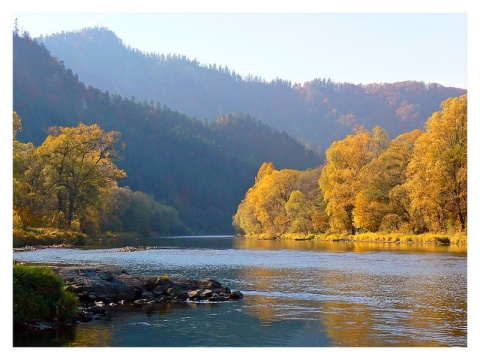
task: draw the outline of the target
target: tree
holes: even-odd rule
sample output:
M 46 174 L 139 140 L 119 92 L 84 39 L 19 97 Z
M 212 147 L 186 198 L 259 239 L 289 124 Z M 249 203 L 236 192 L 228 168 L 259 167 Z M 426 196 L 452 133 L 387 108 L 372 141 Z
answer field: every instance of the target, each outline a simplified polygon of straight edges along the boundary
M 430 230 L 437 231 L 443 231 L 456 228 L 462 231 L 466 230 L 467 220 L 467 94 L 460 97 L 448 99 L 442 103 L 440 111 L 433 113 L 426 123 L 426 132 L 416 140 L 413 156 L 407 170 L 409 179 L 406 185 L 409 193 L 413 208 L 421 214 Z
M 355 234 L 356 230 L 354 222 L 354 216 L 355 200 L 358 193 L 362 186 L 360 174 L 362 169 L 368 164 L 380 149 L 374 149 L 370 132 L 361 127 L 353 135 L 349 135 L 343 140 L 334 142 L 326 152 L 326 163 L 319 180 L 319 184 L 324 195 L 324 199 L 327 203 L 326 211 L 330 218 L 330 224 L 333 231 L 346 231 L 351 234 Z M 377 130 L 378 135 L 383 132 Z
M 410 223 L 410 205 L 404 200 L 408 197 L 405 192 L 400 190 L 406 180 L 406 170 L 412 156 L 415 141 L 422 133 L 419 129 L 400 135 L 389 144 L 388 148 L 378 154 L 373 160 L 362 169 L 360 176 L 362 185 L 356 197 L 355 204 L 355 226 L 366 230 L 375 232 L 381 228 L 398 231 L 401 227 Z
M 128 204 L 119 217 L 124 231 L 133 231 L 147 237 L 152 233 L 163 235 L 182 234 L 187 234 L 192 232 L 180 221 L 178 211 L 173 208 L 155 201 L 152 196 L 139 191 L 131 192 L 128 188 L 123 191 L 122 197 L 127 197 Z M 125 203 L 125 199 L 121 202 Z
M 324 212 L 323 201 L 319 201 L 320 195 L 318 184 L 318 179 L 320 172 L 320 168 L 300 171 L 289 169 L 275 170 L 272 163 L 264 163 L 260 168 L 256 177 L 255 184 L 249 189 L 241 202 L 233 219 L 233 224 L 238 234 L 253 235 L 261 235 L 267 237 L 279 237 L 285 233 L 301 232 L 307 234 L 311 232 L 323 230 L 326 216 Z
M 117 168 L 113 162 L 121 148 L 118 143 L 120 136 L 120 132 L 112 131 L 106 133 L 96 124 L 88 126 L 81 123 L 76 127 L 58 127 L 50 128 L 50 133 L 43 143 L 35 150 L 44 163 L 43 174 L 45 178 L 45 185 L 48 195 L 56 199 L 56 212 L 66 227 L 70 227 L 76 213 L 87 212 L 89 205 L 96 204 L 100 194 L 101 190 L 116 185 L 117 181 L 126 177 L 125 171 Z

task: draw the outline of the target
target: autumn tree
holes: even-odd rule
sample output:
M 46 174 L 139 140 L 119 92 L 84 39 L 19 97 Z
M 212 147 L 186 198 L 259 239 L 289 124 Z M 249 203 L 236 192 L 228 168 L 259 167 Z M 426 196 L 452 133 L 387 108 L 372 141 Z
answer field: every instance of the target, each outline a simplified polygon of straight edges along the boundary
M 384 133 L 381 128 L 374 129 L 375 139 L 370 132 L 361 127 L 353 135 L 349 135 L 343 140 L 334 142 L 326 152 L 326 164 L 319 179 L 319 183 L 324 195 L 324 199 L 327 203 L 326 211 L 330 218 L 330 225 L 332 230 L 341 232 L 345 231 L 351 234 L 355 234 L 356 230 L 354 222 L 354 213 L 356 197 L 362 186 L 361 171 L 370 161 L 382 151 L 387 142 Z
M 388 147 L 363 168 L 360 175 L 362 184 L 355 200 L 355 210 L 354 219 L 356 227 L 375 232 L 379 230 L 395 231 L 408 228 L 413 220 L 407 193 L 403 186 L 407 178 L 406 169 L 412 157 L 415 141 L 422 133 L 419 129 L 408 133 L 402 134 L 390 142 Z
M 121 134 L 115 131 L 105 132 L 96 124 L 88 126 L 81 123 L 76 127 L 56 127 L 50 128 L 49 134 L 45 141 L 35 150 L 44 163 L 43 174 L 45 181 L 45 186 L 48 196 L 56 200 L 56 214 L 59 218 L 60 224 L 64 222 L 64 226 L 71 227 L 75 215 L 87 214 L 91 207 L 97 203 L 102 189 L 115 185 L 118 180 L 123 179 L 126 175 L 124 171 L 118 168 L 113 162 L 116 158 L 121 147 L 118 143 Z
M 286 232 L 291 224 L 291 220 L 288 216 L 285 207 L 285 205 L 289 199 L 291 194 L 295 189 L 296 177 L 299 171 L 288 169 L 276 170 L 262 178 L 256 185 L 255 191 L 252 194 L 256 217 L 262 225 L 262 231 L 272 237 L 278 237 Z
M 279 237 L 286 233 L 294 233 L 298 232 L 306 234 L 316 231 L 321 231 L 324 227 L 326 217 L 318 186 L 318 179 L 321 169 L 315 169 L 300 171 L 289 169 L 276 170 L 272 163 L 264 163 L 260 168 L 256 177 L 254 186 L 249 189 L 239 206 L 233 220 L 234 226 L 238 234 L 255 235 L 261 235 L 267 237 Z
M 290 227 L 288 230 L 289 233 L 303 233 L 306 235 L 309 233 L 324 233 L 328 227 L 328 217 L 325 211 L 326 205 L 319 187 L 318 182 L 321 172 L 320 168 L 311 169 L 298 173 L 296 188 L 290 195 L 289 199 L 285 205 L 286 212 L 291 221 Z
M 426 123 L 426 132 L 416 141 L 412 159 L 408 167 L 407 172 L 409 179 L 406 184 L 413 208 L 422 215 L 429 229 L 435 231 L 443 231 L 452 229 L 465 230 L 467 223 L 467 94 L 457 98 L 451 98 L 443 102 L 440 111 L 433 113 Z
M 15 226 L 26 227 L 32 220 L 32 216 L 35 207 L 38 189 L 41 185 L 41 169 L 37 166 L 34 154 L 35 148 L 32 143 L 22 143 L 17 139 L 17 135 L 22 129 L 21 119 L 16 112 L 13 112 L 13 205 Z

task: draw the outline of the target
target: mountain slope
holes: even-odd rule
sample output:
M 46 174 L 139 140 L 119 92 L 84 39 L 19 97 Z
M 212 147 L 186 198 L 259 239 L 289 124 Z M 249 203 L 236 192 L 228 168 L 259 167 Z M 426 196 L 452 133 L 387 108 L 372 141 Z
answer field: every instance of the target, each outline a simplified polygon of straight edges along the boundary
M 329 79 L 316 79 L 301 85 L 278 79 L 269 83 L 252 76 L 243 78 L 231 70 L 213 65 L 203 66 L 196 60 L 189 60 L 184 56 L 156 54 L 147 54 L 124 46 L 121 40 L 110 30 L 103 28 L 89 28 L 81 31 L 57 34 L 38 39 L 56 56 L 63 60 L 85 83 L 123 96 L 166 104 L 171 108 L 196 118 L 213 120 L 226 113 L 239 112 L 246 113 L 279 130 L 284 131 L 320 151 L 325 150 L 333 141 L 342 139 L 360 125 L 370 129 L 378 125 L 387 130 L 392 138 L 402 133 L 421 128 L 432 113 L 439 110 L 441 102 L 450 97 L 457 97 L 467 92 L 463 89 L 449 88 L 436 84 L 411 81 L 389 84 L 358 85 L 334 82 Z
M 49 51 L 34 40 L 14 36 L 13 47 L 13 90 L 14 109 L 22 119 L 23 131 L 17 136 L 20 141 L 31 141 L 38 145 L 43 141 L 49 126 L 76 126 L 80 121 L 86 124 L 98 123 L 105 131 L 116 130 L 122 132 L 122 141 L 126 144 L 122 160 L 117 164 L 128 173 L 128 177 L 122 185 L 154 195 L 156 199 L 178 209 L 183 222 L 198 233 L 233 233 L 231 225 L 232 217 L 261 164 L 266 161 L 273 161 L 278 168 L 287 167 L 301 169 L 318 166 L 322 159 L 288 136 L 246 115 L 230 115 L 211 123 L 199 121 L 152 102 L 141 103 L 85 85 L 60 61 L 50 56 Z

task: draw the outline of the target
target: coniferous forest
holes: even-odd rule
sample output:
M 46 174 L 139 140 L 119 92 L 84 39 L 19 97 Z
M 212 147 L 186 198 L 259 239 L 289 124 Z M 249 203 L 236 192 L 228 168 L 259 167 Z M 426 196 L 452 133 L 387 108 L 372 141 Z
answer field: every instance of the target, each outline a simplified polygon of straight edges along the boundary
M 328 79 L 316 79 L 301 85 L 279 80 L 269 82 L 253 77 L 243 78 L 227 68 L 201 64 L 177 55 L 146 54 L 126 47 L 111 31 L 96 28 L 33 40 L 27 33 L 13 33 L 14 223 L 16 228 L 48 227 L 71 228 L 92 235 L 110 231 L 170 235 L 229 233 L 271 237 L 293 234 L 384 232 L 420 233 L 465 231 L 467 224 L 466 199 L 466 91 L 418 82 L 362 85 L 338 84 Z

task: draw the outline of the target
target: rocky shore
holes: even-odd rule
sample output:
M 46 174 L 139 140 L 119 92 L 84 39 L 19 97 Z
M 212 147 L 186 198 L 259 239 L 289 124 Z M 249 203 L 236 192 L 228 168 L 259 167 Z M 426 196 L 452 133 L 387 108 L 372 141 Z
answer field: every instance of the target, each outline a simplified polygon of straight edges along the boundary
M 237 290 L 231 290 L 214 279 L 198 279 L 171 277 L 164 275 L 153 276 L 149 275 L 130 274 L 123 269 L 110 266 L 100 267 L 69 266 L 51 268 L 63 279 L 67 290 L 77 294 L 79 301 L 79 320 L 85 321 L 104 316 L 110 307 L 120 305 L 132 305 L 139 306 L 164 302 L 176 303 L 195 302 L 211 302 L 234 301 L 243 298 L 243 294 Z

